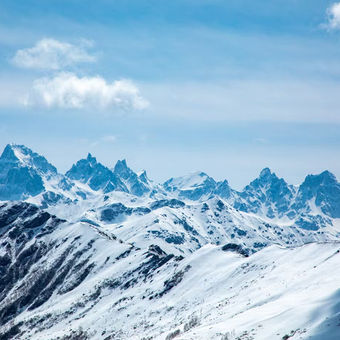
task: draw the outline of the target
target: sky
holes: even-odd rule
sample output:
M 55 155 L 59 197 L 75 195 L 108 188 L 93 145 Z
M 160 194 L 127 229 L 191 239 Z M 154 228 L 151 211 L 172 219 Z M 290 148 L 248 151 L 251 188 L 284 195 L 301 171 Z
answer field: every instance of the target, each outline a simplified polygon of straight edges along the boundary
M 42 154 L 62 172 L 68 170 L 74 162 L 90 153 L 110 168 L 119 159 L 127 159 L 128 165 L 135 170 L 146 169 L 150 178 L 158 182 L 195 171 L 203 171 L 218 180 L 227 179 L 233 188 L 240 189 L 259 174 L 262 168 L 268 167 L 292 184 L 300 184 L 306 175 L 328 169 L 340 179 L 340 2 L 322 0 L 205 0 L 97 0 L 1 0 L 0 6 L 0 148 L 11 142 L 25 145 Z

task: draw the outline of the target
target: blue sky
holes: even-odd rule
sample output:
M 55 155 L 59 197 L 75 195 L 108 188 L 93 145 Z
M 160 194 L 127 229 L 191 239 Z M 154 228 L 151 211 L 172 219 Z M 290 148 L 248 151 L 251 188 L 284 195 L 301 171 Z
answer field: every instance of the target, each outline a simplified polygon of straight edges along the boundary
M 220 1 L 216 0 L 148 1 L 120 0 L 112 1 L 63 1 L 1 0 L 0 8 L 0 146 L 10 142 L 22 143 L 43 154 L 62 171 L 67 170 L 73 162 L 91 152 L 106 165 L 113 166 L 117 159 L 126 158 L 133 169 L 147 168 L 150 177 L 158 181 L 197 170 L 205 171 L 217 179 L 227 178 L 233 187 L 240 188 L 256 176 L 266 165 L 295 185 L 301 182 L 306 174 L 328 169 L 340 177 L 340 8 L 335 1 L 300 0 L 254 1 L 242 0 Z

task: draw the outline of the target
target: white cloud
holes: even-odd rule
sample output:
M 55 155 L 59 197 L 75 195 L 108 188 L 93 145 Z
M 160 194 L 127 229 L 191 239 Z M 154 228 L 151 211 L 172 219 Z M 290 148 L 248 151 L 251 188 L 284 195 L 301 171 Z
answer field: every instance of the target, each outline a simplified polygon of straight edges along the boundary
M 72 73 L 62 72 L 53 77 L 40 78 L 34 81 L 32 89 L 23 103 L 28 106 L 35 106 L 49 108 L 74 109 L 95 109 L 112 111 L 117 110 L 123 110 L 123 111 L 144 109 L 148 106 L 148 102 L 140 95 L 140 91 L 132 81 L 126 80 L 120 80 L 109 83 L 101 77 L 79 77 Z
M 328 28 L 333 29 L 340 29 L 340 2 L 336 3 L 335 3 L 330 6 L 327 11 L 328 17 Z
M 53 39 L 42 39 L 36 43 L 36 45 L 30 48 L 22 49 L 18 50 L 12 60 L 13 63 L 19 67 L 28 68 L 47 69 L 58 70 L 77 63 L 86 62 L 93 62 L 97 59 L 88 53 L 85 47 L 89 45 L 89 43 L 85 41 L 79 46 Z

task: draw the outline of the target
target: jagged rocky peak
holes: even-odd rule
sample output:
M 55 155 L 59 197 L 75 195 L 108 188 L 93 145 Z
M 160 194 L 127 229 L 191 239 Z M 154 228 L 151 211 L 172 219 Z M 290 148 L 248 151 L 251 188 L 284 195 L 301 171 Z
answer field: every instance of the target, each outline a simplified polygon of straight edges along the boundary
M 321 173 L 317 175 L 307 175 L 305 179 L 301 186 L 308 187 L 317 187 L 321 185 L 325 186 L 330 185 L 334 185 L 338 184 L 337 180 L 334 174 L 327 170 L 326 170 Z
M 283 178 L 278 178 L 277 175 L 268 168 L 264 168 L 260 173 L 258 177 L 249 184 L 244 189 L 240 194 L 241 201 L 236 204 L 237 208 L 249 212 L 265 214 L 267 217 L 272 218 L 276 216 L 281 217 L 288 211 L 296 189 L 292 186 L 287 184 Z
M 117 162 L 114 169 L 110 169 L 100 163 L 89 153 L 86 159 L 79 160 L 66 174 L 68 178 L 81 181 L 82 183 L 86 183 L 94 190 L 102 190 L 106 193 L 113 191 L 119 191 L 128 192 L 137 196 L 141 196 L 145 193 L 150 191 L 149 184 L 144 182 L 145 178 L 140 179 L 137 174 L 128 167 L 125 159 Z
M 137 176 L 127 165 L 127 163 L 125 159 L 121 160 L 118 160 L 114 168 L 114 173 L 125 179 L 127 179 L 132 176 Z
M 91 153 L 88 153 L 86 160 L 90 163 L 89 164 L 93 165 L 97 163 L 97 161 L 95 157 L 93 157 Z
M 150 183 L 150 179 L 149 179 L 146 171 L 144 170 L 142 170 L 138 175 L 138 177 L 143 183 L 148 184 Z
M 269 187 L 274 186 L 278 186 L 287 187 L 289 186 L 283 178 L 280 178 L 273 172 L 267 167 L 263 169 L 262 169 L 258 177 L 254 180 L 248 185 L 246 186 L 244 190 L 248 190 L 250 188 L 255 188 L 269 186 Z
M 126 186 L 131 194 L 138 196 L 142 196 L 146 193 L 150 192 L 151 190 L 150 182 L 147 177 L 145 172 L 141 177 L 137 175 L 134 171 L 129 168 L 125 159 L 121 160 L 118 160 L 114 168 L 114 174 L 121 179 L 121 180 Z
M 114 168 L 115 171 L 126 171 L 124 170 L 129 169 L 127 165 L 126 159 L 121 159 L 123 160 L 118 160 L 116 163 L 115 167 Z
M 7 144 L 0 158 L 0 162 L 2 166 L 10 166 L 12 167 L 16 165 L 23 167 L 30 167 L 35 169 L 39 174 L 44 175 L 52 175 L 57 174 L 57 169 L 51 164 L 46 160 L 46 158 L 33 151 L 27 147 L 23 145 L 11 144 Z
M 315 204 L 315 206 L 320 208 L 323 213 L 329 216 L 336 218 L 340 218 L 340 184 L 337 180 L 334 174 L 326 170 L 321 173 L 317 175 L 308 175 L 300 186 L 298 192 L 295 205 L 297 209 L 304 209 L 308 204 L 311 208 L 308 210 L 313 210 L 312 206 Z
M 277 176 L 274 172 L 273 174 L 269 168 L 264 168 L 260 173 L 258 177 L 251 182 L 250 184 L 245 187 L 244 191 L 251 192 L 262 195 L 264 195 L 263 188 L 267 188 L 271 186 L 280 182 L 285 185 L 285 182 L 282 178 L 282 182 Z
M 223 180 L 223 181 L 217 183 L 214 193 L 215 194 L 223 198 L 227 199 L 231 197 L 233 192 L 233 190 L 231 189 L 229 184 L 227 180 Z
M 122 182 L 117 175 L 113 173 L 110 169 L 100 163 L 89 153 L 86 159 L 82 159 L 72 166 L 70 170 L 65 173 L 67 177 L 73 180 L 78 180 L 83 183 L 87 183 L 90 187 L 92 189 L 96 191 L 98 190 L 102 190 L 106 193 L 116 190 L 121 191 L 127 192 L 128 191 L 126 187 Z
M 31 196 L 35 196 L 45 190 L 44 181 L 58 174 L 56 168 L 52 165 L 43 157 L 22 145 L 8 144 L 5 148 L 0 158 L 0 200 L 18 200 L 25 199 Z
M 274 172 L 273 174 L 270 169 L 267 167 L 263 169 L 262 169 L 259 176 L 261 178 L 268 178 L 273 175 L 276 176 Z
M 280 180 L 275 173 L 271 171 L 268 167 L 265 168 L 260 171 L 260 172 L 259 176 L 248 185 L 253 187 L 258 186 L 263 186 L 269 184 L 270 184 L 274 181 Z
M 79 180 L 83 182 L 86 182 L 97 168 L 101 166 L 101 164 L 97 162 L 96 158 L 94 157 L 89 153 L 88 153 L 87 157 L 83 159 L 81 159 L 74 164 L 72 165 L 71 169 L 67 171 L 65 175 L 70 178 L 73 179 Z
M 7 160 L 18 161 L 18 159 L 16 155 L 15 156 L 14 148 L 14 144 L 7 144 L 3 151 L 3 152 L 0 158 L 2 160 L 6 159 Z

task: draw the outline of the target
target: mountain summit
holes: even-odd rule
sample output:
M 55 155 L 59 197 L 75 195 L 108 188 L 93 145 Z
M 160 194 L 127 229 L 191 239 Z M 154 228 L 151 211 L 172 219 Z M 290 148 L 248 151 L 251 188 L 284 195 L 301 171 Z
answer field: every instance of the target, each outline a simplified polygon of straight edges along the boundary
M 128 167 L 125 159 L 123 160 L 118 160 L 114 168 L 114 173 L 125 185 L 130 193 L 137 196 L 142 196 L 147 193 L 151 191 L 150 182 L 147 178 L 146 172 L 140 177 L 133 171 Z
M 72 180 L 77 180 L 84 184 L 88 184 L 90 188 L 96 191 L 101 190 L 105 193 L 107 193 L 115 190 L 118 191 L 128 192 L 128 190 L 124 184 L 116 174 L 111 171 L 111 170 L 100 163 L 89 153 L 86 159 L 82 159 L 72 166 L 70 170 L 66 172 L 65 176 Z
M 57 169 L 44 158 L 23 145 L 8 144 L 5 148 L 0 158 L 0 199 L 5 200 L 16 200 L 28 198 L 28 197 L 37 195 L 45 190 L 44 182 L 50 179 L 57 174 Z
M 293 186 L 287 184 L 284 179 L 280 178 L 268 168 L 264 168 L 260 173 L 259 176 L 248 185 L 244 189 L 240 194 L 240 199 L 238 207 L 242 210 L 249 212 L 257 213 L 262 212 L 260 213 L 270 218 L 277 216 L 282 217 L 289 209 L 290 205 L 295 193 L 295 190 Z
M 298 210 L 306 209 L 306 213 L 315 211 L 315 207 L 320 208 L 324 214 L 334 218 L 340 218 L 340 184 L 332 173 L 328 171 L 325 171 L 318 175 L 308 175 L 300 186 L 296 197 L 295 208 Z
M 34 152 L 30 149 L 23 145 L 12 144 L 8 144 L 5 148 L 0 158 L 3 165 L 7 163 L 9 166 L 10 164 L 22 167 L 28 167 L 32 168 L 36 171 L 41 175 L 48 176 L 52 176 L 57 174 L 57 169 L 51 164 L 42 156 Z

